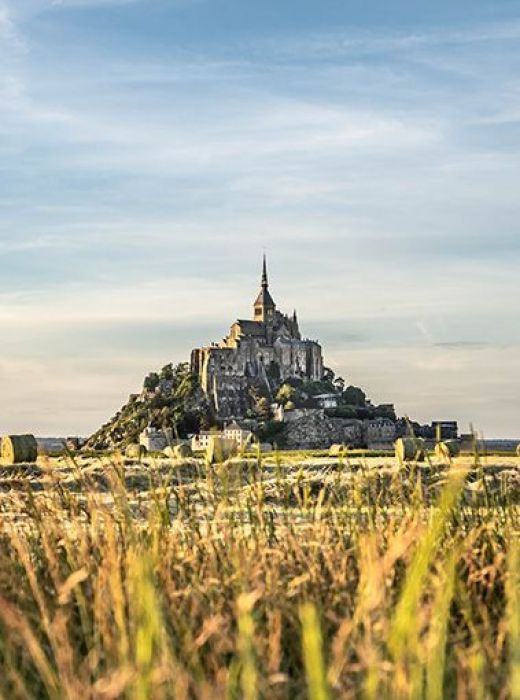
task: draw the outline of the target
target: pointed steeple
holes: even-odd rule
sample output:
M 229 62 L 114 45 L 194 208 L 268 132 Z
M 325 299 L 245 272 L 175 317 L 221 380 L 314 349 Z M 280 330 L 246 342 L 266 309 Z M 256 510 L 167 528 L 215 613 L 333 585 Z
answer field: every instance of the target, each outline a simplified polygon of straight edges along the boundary
M 271 322 L 274 317 L 276 306 L 268 290 L 269 284 L 268 285 L 267 265 L 266 256 L 264 252 L 263 258 L 261 284 L 261 290 L 254 304 L 254 318 L 256 321 L 267 322 Z
M 261 285 L 262 289 L 267 290 L 268 288 L 268 281 L 267 268 L 266 255 L 264 252 L 263 256 L 263 260 L 262 275 Z

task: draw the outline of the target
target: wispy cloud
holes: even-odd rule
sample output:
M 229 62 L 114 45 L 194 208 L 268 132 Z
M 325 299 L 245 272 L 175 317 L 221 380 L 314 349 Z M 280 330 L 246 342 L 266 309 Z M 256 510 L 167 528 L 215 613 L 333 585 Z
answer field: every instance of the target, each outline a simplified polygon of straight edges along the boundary
M 398 29 L 393 31 L 376 29 L 365 30 L 347 29 L 342 28 L 331 31 L 311 32 L 306 34 L 264 39 L 249 47 L 260 52 L 268 52 L 273 56 L 301 61 L 303 55 L 307 59 L 338 59 L 348 57 L 354 57 L 358 59 L 367 55 L 405 53 L 454 45 L 458 47 L 509 41 L 514 42 L 520 38 L 520 20 L 503 22 L 487 22 L 483 24 L 461 28 L 453 28 L 431 29 L 419 31 Z
M 50 0 L 48 3 L 49 7 L 54 8 L 58 8 L 62 7 L 66 8 L 81 7 L 101 7 L 111 5 L 125 5 L 144 1 L 142 0 Z
M 460 349 L 463 350 L 472 349 L 479 350 L 488 346 L 490 342 L 482 341 L 455 340 L 457 341 L 450 341 L 434 343 L 434 347 L 443 348 L 451 350 L 456 350 Z
M 177 352 L 182 360 L 193 344 L 215 339 L 198 334 L 191 321 L 218 338 L 236 316 L 249 313 L 250 297 L 255 296 L 257 253 L 266 245 L 272 257 L 274 296 L 283 308 L 299 307 L 304 331 L 321 337 L 331 364 L 355 384 L 366 384 L 371 393 L 386 400 L 396 399 L 403 412 L 441 415 L 443 391 L 447 410 L 478 420 L 480 415 L 495 432 L 501 419 L 500 401 L 508 400 L 507 375 L 516 368 L 511 349 L 520 343 L 516 284 L 520 248 L 517 234 L 520 136 L 510 124 L 520 117 L 520 90 L 517 78 L 519 21 L 484 22 L 475 9 L 463 25 L 356 29 L 354 24 L 329 23 L 321 32 L 290 21 L 282 32 L 257 32 L 251 22 L 242 35 L 230 37 L 241 10 L 225 27 L 217 15 L 217 4 L 201 3 L 194 12 L 175 14 L 173 2 L 0 0 L 0 321 L 11 337 L 0 349 L 3 400 L 16 401 L 16 383 L 6 377 L 52 376 L 61 362 L 70 383 L 77 369 L 68 355 L 78 351 L 96 390 L 106 383 L 96 415 L 86 409 L 83 425 L 93 428 L 117 393 L 123 394 L 138 382 L 141 373 Z M 135 354 L 123 377 L 105 354 L 107 342 L 120 349 L 121 337 Z M 500 416 L 495 422 L 478 398 L 490 389 L 484 375 L 495 361 L 496 394 L 490 401 Z M 130 336 L 145 327 L 153 340 L 146 354 Z M 37 406 L 49 382 L 38 379 L 33 400 Z M 74 328 L 77 345 L 67 353 L 66 333 Z M 116 33 L 107 18 L 122 4 Z M 469 372 L 479 373 L 479 384 L 471 387 Z M 204 39 L 204 21 L 215 29 Z M 56 394 L 67 402 L 65 385 Z M 169 320 L 176 334 L 164 333 Z M 110 337 L 100 342 L 101 327 Z

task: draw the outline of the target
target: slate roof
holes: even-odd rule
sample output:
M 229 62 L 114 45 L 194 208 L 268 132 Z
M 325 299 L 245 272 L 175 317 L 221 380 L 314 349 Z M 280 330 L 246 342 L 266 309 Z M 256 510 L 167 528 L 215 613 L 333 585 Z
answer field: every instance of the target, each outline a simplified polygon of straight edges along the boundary
M 265 335 L 265 327 L 264 323 L 258 321 L 239 319 L 235 322 L 238 323 L 242 332 L 244 335 L 263 336 Z
M 275 308 L 275 304 L 267 288 L 263 287 L 260 292 L 254 304 L 256 306 L 261 305 L 266 308 Z

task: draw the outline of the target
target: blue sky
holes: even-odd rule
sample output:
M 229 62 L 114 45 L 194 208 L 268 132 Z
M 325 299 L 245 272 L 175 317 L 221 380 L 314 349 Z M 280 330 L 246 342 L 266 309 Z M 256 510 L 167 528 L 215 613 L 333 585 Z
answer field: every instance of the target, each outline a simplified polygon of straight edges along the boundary
M 261 253 L 268 249 L 273 296 L 283 310 L 298 307 L 303 333 L 323 343 L 327 362 L 350 383 L 365 387 L 376 402 L 395 401 L 398 411 L 420 419 L 457 418 L 465 430 L 471 422 L 488 436 L 520 436 L 520 310 L 518 273 L 520 260 L 520 2 L 404 2 L 180 0 L 0 0 L 0 387 L 0 432 L 28 430 L 42 434 L 89 433 L 115 411 L 150 369 L 187 358 L 192 347 L 222 337 L 233 319 L 247 315 L 257 290 Z

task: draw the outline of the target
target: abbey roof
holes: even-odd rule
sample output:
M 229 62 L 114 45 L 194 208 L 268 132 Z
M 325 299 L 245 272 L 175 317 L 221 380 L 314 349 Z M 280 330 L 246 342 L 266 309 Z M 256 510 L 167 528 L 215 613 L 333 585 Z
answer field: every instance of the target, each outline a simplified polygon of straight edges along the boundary
M 265 335 L 265 327 L 264 323 L 247 319 L 239 319 L 235 322 L 239 325 L 241 330 L 244 335 L 248 335 L 261 336 Z
M 267 288 L 263 287 L 260 291 L 259 295 L 254 303 L 254 306 L 262 306 L 265 308 L 275 308 L 275 304 Z

